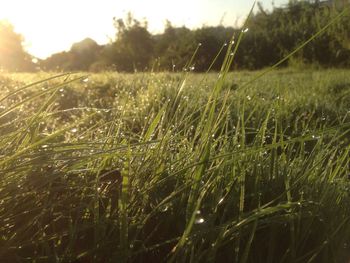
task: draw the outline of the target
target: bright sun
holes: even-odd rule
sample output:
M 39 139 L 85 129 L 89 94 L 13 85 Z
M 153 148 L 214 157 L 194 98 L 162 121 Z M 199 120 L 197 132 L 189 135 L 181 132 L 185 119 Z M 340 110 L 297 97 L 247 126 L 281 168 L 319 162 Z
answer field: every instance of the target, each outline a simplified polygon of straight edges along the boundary
M 61 1 L 51 0 L 38 0 L 28 1 L 12 0 L 1 4 L 0 15 L 0 19 L 5 19 L 14 25 L 16 31 L 24 36 L 26 49 L 36 56 L 43 58 L 48 56 L 53 53 L 69 49 L 72 43 L 79 41 L 87 37 L 91 37 L 100 42 L 108 42 L 108 35 L 113 35 L 112 19 L 113 15 L 99 12 L 98 8 L 89 7 L 81 1 L 71 1 L 65 0 Z

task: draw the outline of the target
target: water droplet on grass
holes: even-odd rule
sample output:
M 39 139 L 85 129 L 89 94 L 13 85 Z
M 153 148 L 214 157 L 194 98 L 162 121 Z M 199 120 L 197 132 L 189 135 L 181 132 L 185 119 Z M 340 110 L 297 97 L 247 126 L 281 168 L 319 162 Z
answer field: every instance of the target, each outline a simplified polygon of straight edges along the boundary
M 206 221 L 202 218 L 199 218 L 195 220 L 195 224 L 201 224 L 205 222 Z
M 162 212 L 166 212 L 167 211 L 169 207 L 168 206 L 164 206 L 161 210 Z

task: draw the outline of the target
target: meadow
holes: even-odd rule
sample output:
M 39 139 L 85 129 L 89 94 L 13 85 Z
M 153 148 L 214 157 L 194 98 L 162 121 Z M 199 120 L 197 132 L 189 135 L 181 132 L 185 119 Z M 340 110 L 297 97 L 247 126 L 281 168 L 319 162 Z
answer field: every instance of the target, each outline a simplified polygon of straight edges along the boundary
M 111 72 L 95 74 L 53 74 L 45 73 L 0 75 L 0 233 L 0 262 L 265 262 L 347 262 L 350 258 L 350 166 L 349 161 L 350 111 L 350 70 L 300 70 L 288 68 L 278 70 L 262 75 L 262 71 L 249 71 L 197 74 L 192 72 L 120 74 Z

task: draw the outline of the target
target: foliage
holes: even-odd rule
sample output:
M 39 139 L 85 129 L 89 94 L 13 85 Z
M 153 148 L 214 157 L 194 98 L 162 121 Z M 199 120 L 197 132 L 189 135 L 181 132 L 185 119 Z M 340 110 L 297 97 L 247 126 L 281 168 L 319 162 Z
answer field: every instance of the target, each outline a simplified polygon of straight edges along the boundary
M 57 71 L 92 71 L 115 70 L 122 72 L 151 71 L 179 71 L 191 69 L 200 72 L 208 71 L 209 66 L 212 70 L 219 71 L 224 60 L 225 49 L 224 45 L 229 43 L 232 36 L 238 37 L 242 29 L 220 26 L 206 26 L 196 29 L 189 29 L 185 27 L 173 27 L 170 21 L 166 22 L 164 33 L 153 35 L 148 31 L 147 21 L 140 22 L 129 13 L 126 19 L 120 19 L 114 18 L 114 25 L 116 29 L 116 36 L 111 42 L 103 46 L 99 46 L 94 40 L 86 39 L 73 45 L 70 51 L 55 54 L 40 63 L 42 70 Z M 232 67 L 240 69 L 260 69 L 272 65 L 294 50 L 350 5 L 334 6 L 321 1 L 290 1 L 287 6 L 280 8 L 275 7 L 271 12 L 264 9 L 261 3 L 259 9 L 251 18 L 246 26 L 249 30 L 245 35 Z M 318 67 L 349 67 L 350 55 L 350 15 L 347 11 L 338 22 L 334 24 L 295 55 L 280 66 L 291 66 L 302 67 L 310 65 Z M 3 63 L 13 63 L 6 66 L 11 70 L 17 69 L 21 59 L 28 60 L 20 44 L 21 40 L 19 35 L 12 33 L 12 37 L 6 37 L 11 41 L 18 44 L 7 44 L 8 48 L 13 47 L 12 55 L 3 51 L 0 54 L 8 57 L 2 59 Z M 197 53 L 192 65 L 187 65 L 194 53 Z M 23 64 L 21 70 L 30 69 L 21 62 Z M 11 27 L 7 27 L 7 31 L 11 32 Z
M 97 71 L 107 69 L 130 72 L 147 70 L 158 71 L 176 71 L 187 70 L 188 64 L 199 43 L 201 46 L 196 54 L 196 59 L 191 67 L 200 72 L 206 71 L 210 65 L 212 70 L 219 71 L 224 58 L 224 52 L 220 47 L 229 42 L 233 34 L 236 38 L 241 30 L 223 26 L 205 27 L 191 30 L 185 27 L 175 27 L 167 20 L 163 34 L 151 35 L 147 29 L 147 22 L 142 23 L 134 19 L 130 13 L 125 20 L 115 18 L 114 22 L 117 32 L 115 40 L 103 47 L 101 56 L 93 56 L 97 60 L 93 63 L 77 62 L 85 57 L 83 56 L 70 59 L 66 56 L 73 56 L 73 52 L 58 54 L 53 56 L 62 67 L 67 70 L 76 69 L 84 70 L 88 69 Z M 260 69 L 272 65 L 288 54 L 318 31 L 348 6 L 340 7 L 327 6 L 324 2 L 292 1 L 287 6 L 266 11 L 260 3 L 259 9 L 250 20 L 247 26 L 249 30 L 245 35 L 233 66 L 237 68 L 252 69 Z M 343 17 L 310 43 L 300 52 L 282 65 L 296 66 L 311 65 L 325 67 L 348 67 L 350 59 L 350 16 L 348 11 Z M 76 61 L 79 65 L 71 66 L 72 61 Z M 215 57 L 217 62 L 211 65 Z
M 195 64 L 195 69 L 198 71 L 206 71 L 211 63 L 218 53 L 223 44 L 228 42 L 234 32 L 233 28 L 226 28 L 222 26 L 212 27 L 204 27 L 194 30 L 187 29 L 186 27 L 179 28 L 175 28 L 169 23 L 167 23 L 164 33 L 160 35 L 156 36 L 156 53 L 159 59 L 158 64 L 158 69 L 163 70 L 182 70 L 190 59 L 199 43 L 200 47 L 196 55 Z M 224 57 L 224 51 L 219 56 L 217 63 L 214 64 L 212 69 L 219 71 Z
M 237 63 L 250 68 L 261 68 L 271 65 L 303 43 L 304 41 L 317 32 L 333 18 L 341 12 L 345 7 L 339 10 L 334 7 L 322 4 L 324 2 L 292 1 L 286 8 L 275 8 L 271 13 L 265 11 L 260 4 L 260 11 L 251 18 L 248 24 L 249 32 L 242 43 L 243 47 L 237 58 Z M 325 67 L 348 67 L 350 59 L 350 13 L 347 12 L 338 23 L 334 24 L 324 33 L 304 48 L 289 64 L 297 63 L 302 64 L 316 64 Z
M 141 71 L 146 70 L 150 62 L 153 57 L 154 45 L 151 35 L 148 31 L 146 22 L 142 24 L 129 14 L 129 15 L 125 23 L 122 19 L 115 19 L 114 24 L 117 30 L 116 41 L 109 45 L 105 52 L 105 56 L 108 62 L 114 66 L 119 71 L 126 71 L 131 72 L 141 70 Z
M 24 51 L 22 44 L 22 40 L 23 42 L 22 36 L 16 33 L 12 25 L 4 21 L 0 21 L 0 70 L 13 71 L 34 71 L 34 65 L 31 60 L 31 56 Z
M 88 71 L 93 64 L 98 60 L 101 52 L 102 47 L 97 44 L 94 40 L 88 38 L 72 45 L 70 51 L 54 54 L 45 60 L 41 61 L 41 65 L 42 69 L 49 71 Z

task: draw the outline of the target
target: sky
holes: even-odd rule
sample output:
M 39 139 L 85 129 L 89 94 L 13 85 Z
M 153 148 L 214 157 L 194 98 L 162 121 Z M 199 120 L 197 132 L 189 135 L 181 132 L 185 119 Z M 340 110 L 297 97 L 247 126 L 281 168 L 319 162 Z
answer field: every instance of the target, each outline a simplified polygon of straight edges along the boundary
M 31 54 L 39 58 L 45 58 L 54 53 L 70 49 L 72 44 L 89 37 L 101 44 L 107 43 L 114 38 L 115 32 L 113 25 L 113 17 L 124 19 L 129 11 L 138 20 L 147 19 L 150 33 L 161 33 L 167 18 L 175 27 L 184 25 L 190 28 L 196 28 L 206 25 L 217 25 L 221 22 L 226 26 L 234 26 L 240 23 L 249 12 L 254 0 L 125 0 L 26 0 L 0 0 L 0 20 L 6 20 L 13 24 L 16 32 L 21 34 L 24 38 L 25 49 Z M 273 0 L 264 0 L 259 2 L 266 8 L 271 8 Z M 278 6 L 287 2 L 287 0 L 274 0 L 274 5 Z

